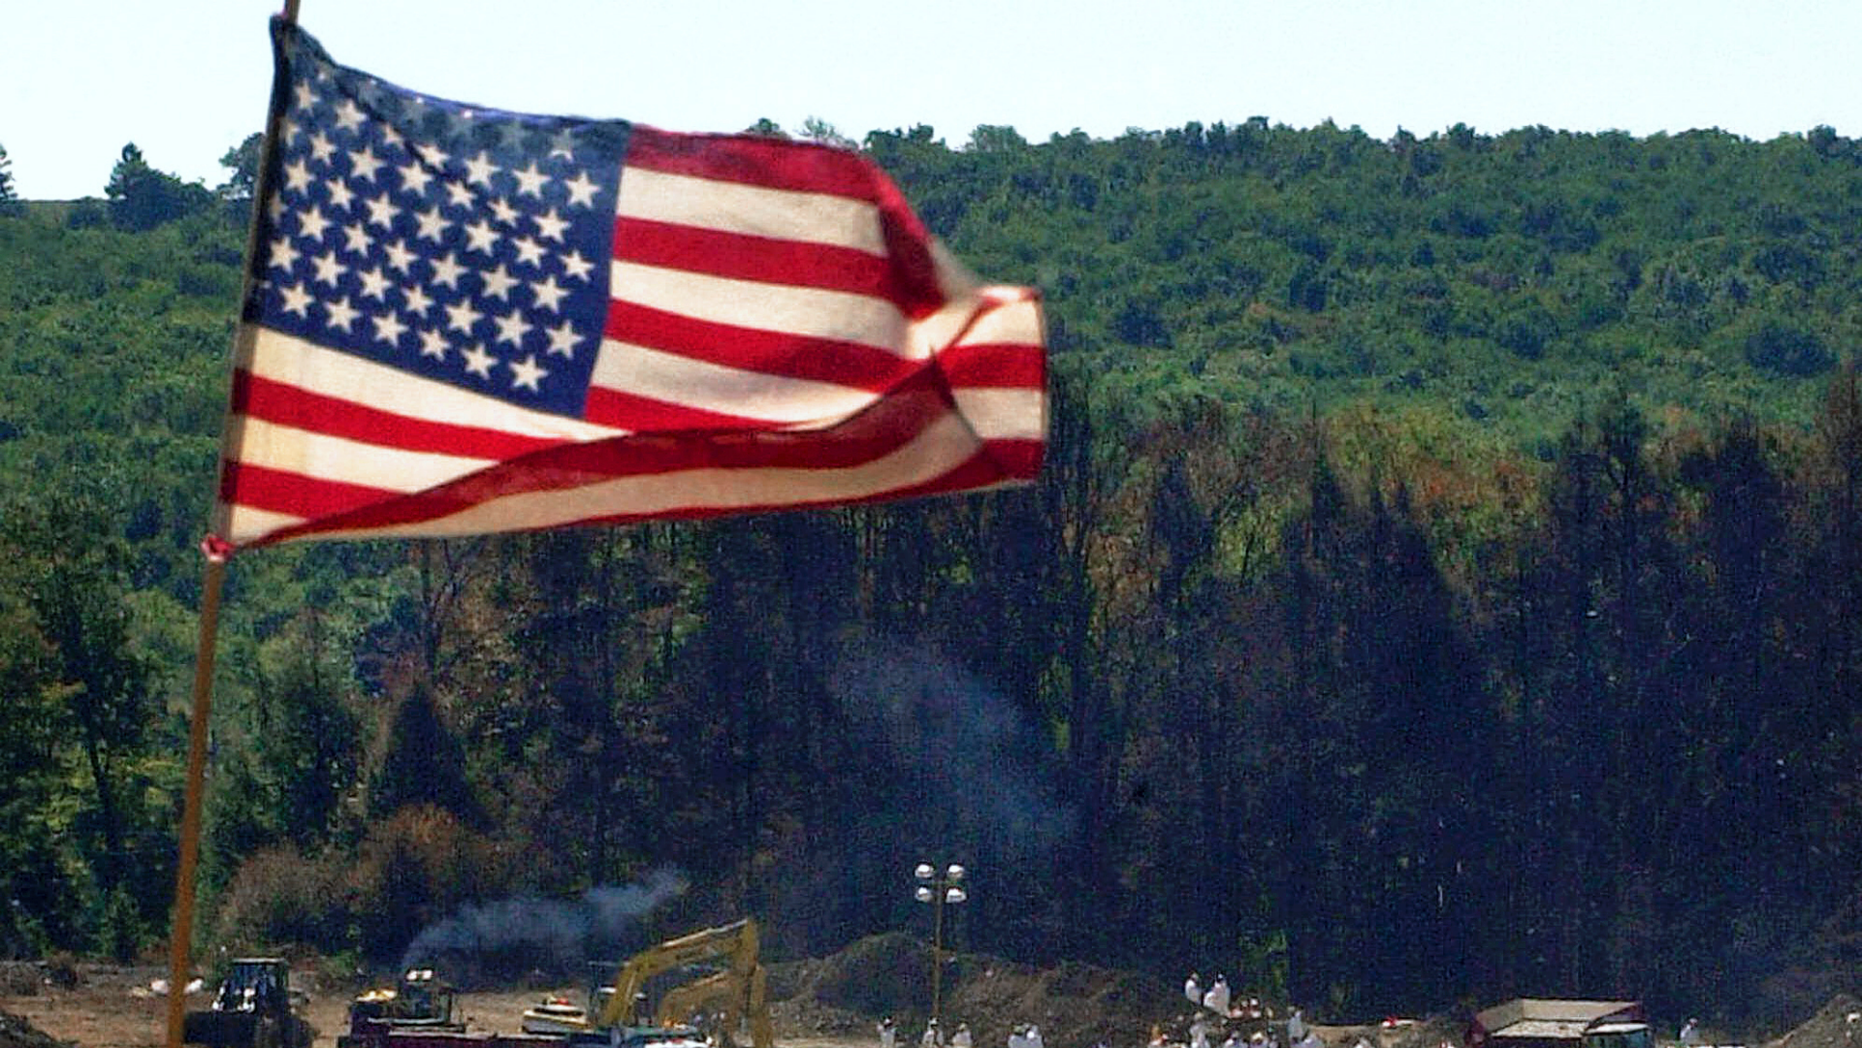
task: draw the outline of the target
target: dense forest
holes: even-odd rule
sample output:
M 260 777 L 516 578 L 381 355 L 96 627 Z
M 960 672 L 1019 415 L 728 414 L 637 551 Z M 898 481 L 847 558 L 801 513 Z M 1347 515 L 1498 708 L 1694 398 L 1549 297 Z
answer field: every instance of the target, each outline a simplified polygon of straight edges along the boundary
M 918 861 L 967 864 L 971 899 L 952 914 L 955 945 L 1041 963 L 1073 958 L 1176 975 L 1194 966 L 1342 1019 L 1488 1003 L 1503 995 L 1635 994 L 1660 1013 L 1763 1023 L 1862 982 L 1862 383 L 1862 147 L 1826 128 L 1761 143 L 1710 130 L 1647 138 L 1529 129 L 1373 139 L 1354 129 L 1295 129 L 1256 120 L 1031 144 L 1007 127 L 980 127 L 955 148 L 924 126 L 863 140 L 936 232 L 979 274 L 1045 289 L 1054 369 L 1050 456 L 1038 486 L 986 495 L 831 512 L 451 541 L 305 545 L 257 552 L 232 562 L 219 643 L 199 939 L 210 948 L 303 946 L 381 966 L 461 907 L 678 879 L 666 930 L 753 912 L 780 955 L 822 953 L 879 930 L 929 930 L 909 877 Z M 137 953 L 166 937 L 200 577 L 256 138 L 227 151 L 228 182 L 211 190 L 151 169 L 130 145 L 94 200 L 14 201 L 0 154 L 0 954 Z

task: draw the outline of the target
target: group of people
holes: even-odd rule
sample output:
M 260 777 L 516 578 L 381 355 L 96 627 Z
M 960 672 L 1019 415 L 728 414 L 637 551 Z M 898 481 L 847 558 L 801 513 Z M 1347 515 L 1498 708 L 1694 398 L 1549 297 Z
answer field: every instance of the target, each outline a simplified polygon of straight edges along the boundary
M 1211 1011 L 1224 1018 L 1255 1019 L 1269 1017 L 1258 997 L 1251 997 L 1243 1001 L 1233 1001 L 1225 975 L 1219 973 L 1215 979 L 1206 989 L 1201 986 L 1199 973 L 1192 971 L 1184 983 L 1184 994 L 1193 1005 Z
M 973 1048 L 973 1036 L 966 1022 L 960 1022 L 947 1042 L 936 1018 L 931 1018 L 920 1038 L 920 1048 Z M 888 1016 L 877 1026 L 881 1048 L 897 1048 L 898 1028 L 892 1017 Z M 1033 1044 L 1018 1044 L 1013 1035 L 1010 1039 L 1010 1048 L 1042 1048 L 1037 1030 Z

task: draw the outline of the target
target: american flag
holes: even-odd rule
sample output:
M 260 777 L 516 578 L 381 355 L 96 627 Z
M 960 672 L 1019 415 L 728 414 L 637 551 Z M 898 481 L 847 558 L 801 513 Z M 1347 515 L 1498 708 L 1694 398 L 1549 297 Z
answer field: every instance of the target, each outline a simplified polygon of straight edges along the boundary
M 294 24 L 275 18 L 274 149 L 238 338 L 216 523 L 217 539 L 233 549 L 304 537 L 441 536 L 874 501 L 1027 482 L 1038 470 L 1045 439 L 1045 360 L 1039 299 L 1030 289 L 981 286 L 929 235 L 882 172 L 853 151 L 757 136 L 674 134 L 627 122 L 519 114 L 423 96 L 338 64 Z

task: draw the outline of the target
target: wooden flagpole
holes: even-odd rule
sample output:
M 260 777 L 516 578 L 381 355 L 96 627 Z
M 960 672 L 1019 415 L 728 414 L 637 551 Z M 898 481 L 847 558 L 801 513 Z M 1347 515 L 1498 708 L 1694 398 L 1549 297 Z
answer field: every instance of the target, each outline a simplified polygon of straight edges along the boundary
M 171 937 L 171 956 L 167 1019 L 167 1048 L 181 1048 L 185 1013 L 194 904 L 195 865 L 198 853 L 204 772 L 211 701 L 211 686 L 216 645 L 218 611 L 225 566 L 225 554 L 209 550 L 205 572 L 192 709 L 187 779 Z
M 182 1048 L 183 1042 L 195 897 L 195 872 L 198 858 L 219 609 L 228 548 L 212 537 L 202 544 L 205 563 L 190 725 L 189 753 L 170 942 L 170 972 L 167 1013 L 166 1048 Z M 253 190 L 252 208 L 245 255 L 242 306 L 253 289 L 253 264 L 259 247 L 263 199 L 276 163 L 276 142 L 282 114 L 279 102 L 280 85 L 274 83 Z M 286 0 L 282 17 L 287 24 L 296 24 L 300 0 Z

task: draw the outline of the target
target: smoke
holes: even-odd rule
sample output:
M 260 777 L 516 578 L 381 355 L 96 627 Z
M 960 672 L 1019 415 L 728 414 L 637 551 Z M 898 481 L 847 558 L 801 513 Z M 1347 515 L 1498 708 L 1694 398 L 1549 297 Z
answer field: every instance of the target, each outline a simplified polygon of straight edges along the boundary
M 678 871 L 658 870 L 636 885 L 592 887 L 577 901 L 520 897 L 466 906 L 452 916 L 422 930 L 404 952 L 401 968 L 431 965 L 442 967 L 450 980 L 466 986 L 490 970 L 509 975 L 538 969 L 553 975 L 579 971 L 590 958 L 630 951 L 642 938 L 641 919 L 684 892 L 688 885 Z
M 902 802 L 921 808 L 901 823 L 947 839 L 937 843 L 974 847 L 971 862 L 993 858 L 1026 861 L 1048 858 L 1073 828 L 1072 812 L 1053 799 L 1048 759 L 1053 747 L 1022 710 L 937 653 L 922 649 L 852 656 L 833 678 L 837 697 L 860 734 L 879 743 L 888 757 L 894 780 L 905 785 Z

